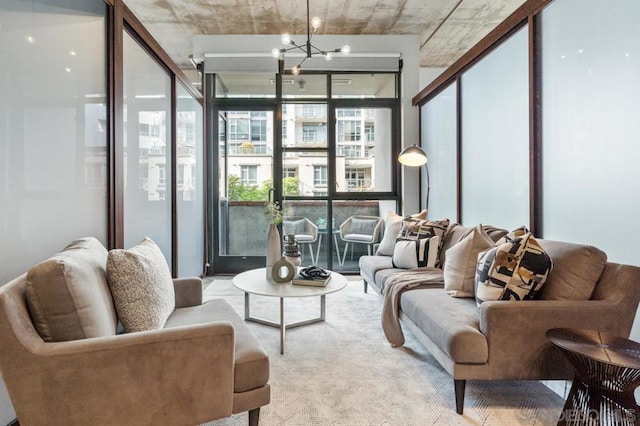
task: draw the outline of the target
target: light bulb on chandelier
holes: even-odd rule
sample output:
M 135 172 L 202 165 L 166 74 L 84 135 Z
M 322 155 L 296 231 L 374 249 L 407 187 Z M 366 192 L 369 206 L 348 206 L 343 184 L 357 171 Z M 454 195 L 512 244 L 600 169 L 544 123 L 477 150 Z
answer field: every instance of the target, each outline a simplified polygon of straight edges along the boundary
M 299 50 L 305 54 L 305 57 L 295 66 L 291 68 L 291 73 L 296 76 L 301 72 L 302 66 L 306 60 L 318 55 L 322 55 L 326 61 L 332 60 L 334 53 L 339 53 L 344 56 L 351 54 L 351 47 L 347 45 L 331 50 L 322 50 L 318 48 L 311 43 L 312 38 L 316 33 L 318 29 L 322 24 L 322 20 L 317 16 L 310 19 L 309 8 L 309 0 L 307 0 L 307 41 L 303 44 L 298 44 L 292 40 L 290 35 L 287 33 L 282 34 L 281 39 L 282 44 L 291 46 L 289 47 L 280 49 L 276 48 L 272 49 L 272 56 L 277 59 L 284 59 L 286 53 L 293 50 Z

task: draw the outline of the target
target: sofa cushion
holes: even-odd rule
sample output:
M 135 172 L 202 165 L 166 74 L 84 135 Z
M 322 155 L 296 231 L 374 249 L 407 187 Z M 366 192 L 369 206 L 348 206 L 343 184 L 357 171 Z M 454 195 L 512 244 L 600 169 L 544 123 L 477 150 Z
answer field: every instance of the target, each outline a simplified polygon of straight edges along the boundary
M 108 255 L 107 264 L 107 275 L 109 284 L 118 316 L 126 332 L 135 332 L 162 328 L 169 316 L 175 308 L 175 294 L 171 274 L 166 261 L 159 247 L 150 238 L 146 238 L 137 245 L 128 250 L 120 249 L 111 250 Z
M 454 245 L 447 251 L 445 264 L 443 269 L 444 273 L 445 292 L 454 297 L 474 297 L 474 286 L 477 261 L 479 253 L 493 247 L 494 243 L 484 230 L 482 224 L 476 227 L 471 229 L 461 241 Z
M 545 282 L 553 266 L 553 262 L 549 256 L 542 248 L 530 232 L 520 236 L 513 236 L 505 242 L 480 254 L 478 258 L 478 263 L 475 280 L 475 295 L 478 305 L 487 300 L 530 300 L 535 298 Z
M 105 270 L 108 250 L 95 238 L 83 238 L 72 242 L 59 253 L 31 268 L 27 273 L 26 298 L 33 323 L 43 340 L 53 342 L 114 335 L 116 333 L 117 319 L 111 295 L 107 283 Z
M 553 300 L 589 300 L 607 262 L 607 255 L 602 251 L 592 246 L 546 240 L 539 240 L 540 245 L 549 255 L 553 259 L 554 267 L 540 295 L 540 299 Z
M 421 288 L 408 291 L 402 294 L 400 300 L 400 306 L 403 313 L 430 337 L 432 341 L 456 363 L 483 364 L 488 362 L 488 346 L 486 338 L 479 330 L 479 323 L 480 313 L 473 299 L 457 299 L 451 297 L 441 289 L 427 288 Z
M 370 280 L 374 280 L 377 271 L 385 269 L 389 269 L 393 268 L 392 262 L 392 258 L 389 256 L 382 256 L 377 255 L 373 256 L 361 256 L 359 259 L 359 265 L 360 271 L 362 275 Z
M 391 211 L 388 213 L 384 228 L 384 232 L 382 240 L 376 252 L 376 255 L 381 255 L 392 256 L 395 248 L 395 243 L 402 226 L 403 217 Z M 427 210 L 423 210 L 420 212 L 406 217 L 423 220 L 427 218 Z
M 168 328 L 219 321 L 229 321 L 234 327 L 235 347 L 234 392 L 242 392 L 261 387 L 267 384 L 269 379 L 269 360 L 267 355 L 260 343 L 244 322 L 227 302 L 221 299 L 214 299 L 197 306 L 176 309 L 167 320 L 164 328 Z

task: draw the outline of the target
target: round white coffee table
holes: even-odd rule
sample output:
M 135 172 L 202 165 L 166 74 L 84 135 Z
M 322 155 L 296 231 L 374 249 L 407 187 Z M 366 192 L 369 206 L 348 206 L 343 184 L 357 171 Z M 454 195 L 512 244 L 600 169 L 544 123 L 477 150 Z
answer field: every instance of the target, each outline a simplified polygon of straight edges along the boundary
M 284 355 L 285 330 L 319 322 L 325 321 L 326 303 L 325 296 L 330 293 L 337 292 L 347 286 L 347 279 L 342 275 L 332 271 L 331 278 L 325 287 L 294 285 L 290 283 L 278 284 L 267 280 L 265 267 L 241 273 L 235 276 L 232 281 L 234 286 L 245 292 L 244 319 L 265 325 L 280 328 L 280 353 Z M 318 317 L 292 323 L 284 323 L 284 298 L 309 297 L 320 296 L 320 316 Z M 280 321 L 277 322 L 250 316 L 250 298 L 251 294 L 280 298 Z

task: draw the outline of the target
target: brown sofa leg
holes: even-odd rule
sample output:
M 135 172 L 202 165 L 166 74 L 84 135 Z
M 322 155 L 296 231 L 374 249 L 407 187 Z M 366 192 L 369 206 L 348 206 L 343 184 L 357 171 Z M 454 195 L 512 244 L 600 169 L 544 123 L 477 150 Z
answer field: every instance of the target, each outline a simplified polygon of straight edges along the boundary
M 260 407 L 253 409 L 248 412 L 249 426 L 258 426 L 259 422 L 259 419 Z
M 456 404 L 456 412 L 459 414 L 463 414 L 465 388 L 466 380 L 460 380 L 454 379 L 455 396 Z

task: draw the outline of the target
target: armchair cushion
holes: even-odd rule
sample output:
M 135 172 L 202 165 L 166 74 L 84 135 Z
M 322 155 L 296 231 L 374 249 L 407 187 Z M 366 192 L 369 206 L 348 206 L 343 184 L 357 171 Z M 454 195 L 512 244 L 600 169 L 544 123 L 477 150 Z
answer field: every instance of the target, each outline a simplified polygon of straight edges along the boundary
M 126 332 L 132 332 L 161 329 L 169 316 L 175 308 L 175 295 L 174 286 L 167 262 L 158 246 L 150 238 L 146 238 L 138 244 L 129 250 L 117 249 L 109 251 L 107 262 L 107 275 L 118 317 L 123 325 Z
M 83 238 L 72 242 L 59 253 L 33 267 L 27 272 L 26 299 L 33 322 L 42 339 L 48 342 L 56 342 L 115 335 L 117 324 L 117 318 L 107 283 L 105 273 L 107 250 L 96 238 Z
M 289 220 L 285 219 L 282 224 L 283 228 L 283 235 L 294 234 L 296 235 L 301 234 L 305 234 L 306 228 L 306 221 L 303 217 L 302 219 L 293 220 Z
M 349 234 L 353 234 L 369 236 L 369 240 L 373 235 L 376 227 L 379 221 L 375 219 L 368 219 L 352 218 L 349 231 Z
M 220 321 L 229 321 L 233 326 L 235 333 L 234 357 L 235 361 L 234 376 L 234 392 L 242 392 L 261 387 L 268 383 L 269 375 L 269 360 L 267 355 L 260 343 L 243 321 L 223 299 L 215 299 L 206 302 L 200 306 L 183 309 L 176 309 L 166 322 L 165 328 L 169 328 Z M 216 347 L 212 347 L 210 351 L 216 351 Z

